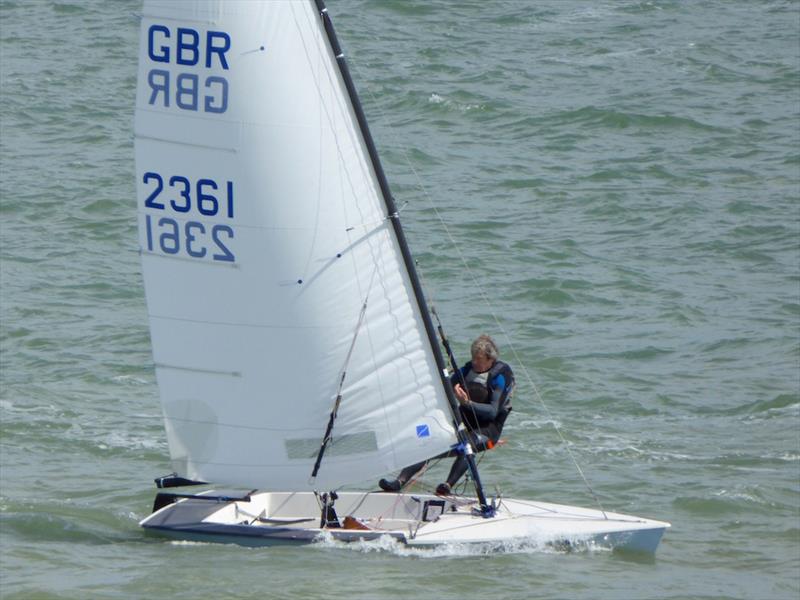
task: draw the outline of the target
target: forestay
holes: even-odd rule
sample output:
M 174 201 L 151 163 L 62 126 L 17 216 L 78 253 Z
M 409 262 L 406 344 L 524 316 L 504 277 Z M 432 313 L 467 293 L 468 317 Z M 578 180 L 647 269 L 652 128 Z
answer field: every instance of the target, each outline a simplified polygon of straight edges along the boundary
M 173 467 L 179 475 L 193 479 L 273 490 L 329 489 L 374 477 L 442 452 L 455 442 L 451 413 L 440 372 L 363 137 L 317 11 L 311 2 L 168 1 L 146 1 L 142 19 L 135 131 L 139 237 L 154 356 Z M 316 482 L 308 481 L 354 338 L 331 444 L 327 449 Z

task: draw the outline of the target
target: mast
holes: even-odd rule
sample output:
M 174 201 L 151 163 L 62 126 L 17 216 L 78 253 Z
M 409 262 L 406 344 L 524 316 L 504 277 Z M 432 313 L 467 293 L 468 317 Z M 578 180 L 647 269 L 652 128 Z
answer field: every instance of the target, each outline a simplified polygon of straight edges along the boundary
M 440 349 L 435 330 L 422 289 L 397 211 L 396 206 L 361 104 L 344 55 L 327 9 L 323 0 L 314 0 L 323 22 L 324 28 L 343 80 L 377 179 L 386 208 L 395 233 L 424 325 L 429 343 L 439 370 L 441 381 L 448 399 L 460 444 L 464 449 L 470 472 L 475 483 L 477 495 L 484 515 L 489 516 L 492 511 L 487 503 L 471 447 L 460 414 L 459 405 L 446 374 L 445 361 Z M 458 369 L 458 365 L 453 361 L 453 368 Z

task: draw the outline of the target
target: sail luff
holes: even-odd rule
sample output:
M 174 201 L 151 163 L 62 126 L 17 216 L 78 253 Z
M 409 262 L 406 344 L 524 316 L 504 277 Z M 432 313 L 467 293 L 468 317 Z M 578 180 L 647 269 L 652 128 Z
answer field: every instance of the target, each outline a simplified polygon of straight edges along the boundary
M 482 512 L 487 516 L 493 515 L 493 509 L 488 506 L 474 456 L 470 447 L 457 401 L 446 373 L 445 362 L 422 288 L 386 177 L 360 101 L 345 58 L 323 0 L 314 0 L 323 20 L 325 30 L 346 88 L 364 140 L 396 236 L 425 328 L 428 340 L 440 374 L 440 379 L 450 406 L 454 425 L 467 460 L 469 469 L 474 481 L 477 496 L 481 505 Z M 458 366 L 453 359 L 453 368 L 457 370 Z
M 445 361 L 440 349 L 435 330 L 415 266 L 389 185 L 361 103 L 331 19 L 323 0 L 314 0 L 323 22 L 325 31 L 329 41 L 342 77 L 366 147 L 396 236 L 422 318 L 430 346 L 440 373 L 442 384 L 449 402 L 455 426 L 460 426 L 460 411 L 446 373 Z

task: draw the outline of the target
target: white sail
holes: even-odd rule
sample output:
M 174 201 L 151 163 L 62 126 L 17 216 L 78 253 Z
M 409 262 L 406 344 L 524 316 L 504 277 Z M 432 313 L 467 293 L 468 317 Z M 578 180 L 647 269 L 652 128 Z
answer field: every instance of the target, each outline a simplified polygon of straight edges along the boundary
M 329 489 L 374 477 L 440 453 L 455 443 L 451 412 L 437 363 L 365 143 L 319 15 L 310 1 L 145 1 L 142 18 L 135 133 L 139 235 L 155 365 L 173 466 L 179 475 L 194 479 L 274 490 Z M 309 478 L 346 367 L 341 404 L 316 482 Z

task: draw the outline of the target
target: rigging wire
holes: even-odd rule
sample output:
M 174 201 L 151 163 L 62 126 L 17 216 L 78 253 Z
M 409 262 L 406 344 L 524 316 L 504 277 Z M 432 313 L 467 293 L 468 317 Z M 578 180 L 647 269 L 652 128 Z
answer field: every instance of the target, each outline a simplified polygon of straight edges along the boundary
M 544 410 L 545 414 L 553 426 L 561 443 L 590 494 L 606 519 L 608 518 L 601 502 L 588 480 L 565 437 L 544 400 L 514 345 L 508 333 L 499 321 L 492 304 L 454 237 L 424 184 L 418 172 L 411 162 L 406 146 L 397 139 L 390 125 L 389 129 L 416 181 L 418 187 L 434 212 L 451 245 L 455 250 L 466 272 L 473 281 L 474 287 L 487 307 L 495 324 L 505 339 L 515 361 L 533 391 L 535 397 Z M 389 122 L 386 116 L 367 82 L 367 78 L 362 76 L 356 61 L 351 56 L 350 63 L 358 73 L 362 81 L 361 87 L 367 91 L 371 98 L 376 111 L 385 124 Z M 435 315 L 433 298 L 427 290 L 422 275 L 423 268 L 417 263 L 418 270 L 422 286 L 429 301 L 431 312 Z

